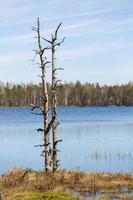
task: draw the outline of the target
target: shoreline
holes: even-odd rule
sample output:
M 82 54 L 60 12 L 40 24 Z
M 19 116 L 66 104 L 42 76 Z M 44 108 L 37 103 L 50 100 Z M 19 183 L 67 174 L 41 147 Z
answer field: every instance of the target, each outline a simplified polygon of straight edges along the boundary
M 100 108 L 113 107 L 114 109 L 114 107 L 118 108 L 123 107 L 133 107 L 133 105 L 89 105 L 83 106 L 85 105 L 81 105 L 79 106 L 58 106 L 58 108 L 88 108 L 86 107 L 91 108 Z M 11 108 L 9 109 L 13 108 L 14 109 L 19 108 L 17 109 L 21 108 L 19 109 L 23 108 L 27 109 L 28 107 L 28 109 L 32 108 L 32 106 L 26 107 L 17 107 L 13 106 L 9 107 L 1 107 L 0 105 L 0 109 L 8 109 Z
M 6 199 L 9 199 L 9 193 L 10 195 L 10 199 L 19 200 L 14 198 L 14 195 L 18 195 L 23 193 L 28 194 L 34 193 L 39 195 L 44 194 L 60 194 L 64 195 L 68 194 L 70 198 L 76 199 L 80 199 L 80 197 L 90 196 L 96 196 L 100 198 L 104 195 L 104 196 L 108 196 L 107 199 L 112 197 L 125 195 L 128 196 L 133 193 L 133 174 L 125 173 L 118 173 L 114 174 L 108 173 L 88 173 L 77 171 L 58 170 L 57 172 L 53 173 L 46 173 L 19 168 L 14 168 L 0 177 L 0 191 Z M 13 197 L 11 199 L 11 193 Z M 132 198 L 133 200 L 133 195 Z

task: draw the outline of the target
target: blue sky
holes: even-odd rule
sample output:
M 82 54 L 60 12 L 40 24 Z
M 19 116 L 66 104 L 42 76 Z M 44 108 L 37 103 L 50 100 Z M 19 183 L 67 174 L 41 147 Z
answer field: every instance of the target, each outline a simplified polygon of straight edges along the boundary
M 36 41 L 34 38 L 35 34 L 31 29 L 36 23 L 36 18 L 40 16 L 42 34 L 49 39 L 51 33 L 61 21 L 62 25 L 60 32 L 60 37 L 66 37 L 65 43 L 57 50 L 57 65 L 65 69 L 58 75 L 65 81 L 69 82 L 79 80 L 82 82 L 98 82 L 101 84 L 119 84 L 126 83 L 133 80 L 133 0 L 6 0 L 4 1 L 0 1 L 0 81 L 7 81 L 16 83 L 27 82 L 33 82 L 37 83 L 40 79 L 36 76 L 39 74 L 38 66 L 32 64 L 29 60 L 33 58 L 33 49 L 36 49 Z

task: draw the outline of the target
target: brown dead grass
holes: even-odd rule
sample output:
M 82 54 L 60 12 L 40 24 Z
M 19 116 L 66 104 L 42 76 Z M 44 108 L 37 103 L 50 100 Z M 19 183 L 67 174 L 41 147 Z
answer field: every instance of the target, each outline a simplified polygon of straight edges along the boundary
M 124 173 L 122 174 L 114 174 L 96 173 L 90 174 L 77 171 L 78 172 L 72 171 L 65 171 L 67 170 L 58 171 L 54 173 L 46 173 L 30 171 L 25 169 L 15 168 L 4 175 L 0 177 L 0 192 L 2 192 L 3 193 L 5 197 L 9 197 L 11 193 L 16 193 L 27 192 L 40 192 L 55 191 L 55 192 L 68 190 L 76 192 L 87 192 L 94 193 L 99 191 L 100 192 L 121 192 L 124 190 L 130 191 L 133 190 L 133 175 Z

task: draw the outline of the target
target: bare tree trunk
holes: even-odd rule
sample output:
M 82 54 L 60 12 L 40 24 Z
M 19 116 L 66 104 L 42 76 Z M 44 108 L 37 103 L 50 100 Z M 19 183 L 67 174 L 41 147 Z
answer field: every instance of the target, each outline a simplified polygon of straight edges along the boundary
M 58 160 L 57 153 L 58 149 L 57 146 L 58 148 L 57 143 L 57 113 L 56 109 L 57 105 L 56 88 L 56 75 L 55 71 L 56 73 L 55 66 L 55 44 L 53 36 L 52 38 L 52 50 L 51 48 L 52 52 L 52 116 L 56 116 L 56 119 L 54 124 L 53 125 L 52 130 L 53 146 L 53 171 L 55 171 L 58 167 Z
M 52 59 L 52 87 L 51 85 L 52 100 L 51 104 L 52 110 L 52 118 L 55 117 L 55 120 L 52 126 L 52 130 L 53 154 L 52 158 L 53 166 L 53 171 L 56 171 L 59 166 L 58 153 L 57 155 L 58 149 L 58 142 L 60 142 L 63 140 L 57 140 L 57 127 L 59 123 L 58 124 L 57 117 L 57 89 L 60 85 L 61 86 L 60 80 L 58 80 L 56 76 L 57 72 L 57 70 L 62 70 L 62 68 L 56 68 L 56 62 L 55 64 L 56 58 L 55 54 L 56 50 L 56 47 L 61 45 L 61 43 L 63 43 L 65 38 L 62 39 L 62 41 L 58 42 L 58 31 L 61 25 L 61 23 L 60 23 L 57 28 L 54 34 L 52 34 L 51 41 L 45 39 L 46 41 L 50 43 L 51 47 Z
M 37 108 L 41 110 L 41 115 L 43 115 L 43 128 L 40 128 L 36 130 L 39 132 L 43 132 L 44 138 L 44 144 L 42 145 L 35 145 L 37 146 L 44 147 L 42 154 L 45 158 L 45 162 L 44 164 L 46 173 L 48 171 L 54 171 L 58 168 L 59 164 L 59 161 L 57 155 L 57 150 L 58 152 L 57 146 L 58 142 L 60 142 L 63 140 L 57 140 L 57 124 L 58 126 L 57 117 L 57 88 L 61 85 L 59 80 L 57 80 L 56 75 L 57 70 L 61 70 L 63 68 L 56 68 L 55 63 L 55 56 L 56 46 L 60 46 L 61 43 L 63 43 L 65 38 L 63 38 L 61 42 L 58 42 L 57 37 L 58 31 L 61 25 L 61 22 L 52 36 L 52 37 L 51 41 L 44 38 L 41 38 L 40 31 L 40 26 L 39 17 L 37 20 L 37 28 L 33 28 L 33 30 L 37 32 L 38 46 L 38 50 L 35 51 L 37 56 L 38 55 L 39 55 L 40 65 L 39 63 L 41 70 L 41 91 L 42 107 L 40 106 L 33 105 L 32 111 Z M 50 63 L 46 58 L 45 54 L 45 50 L 48 50 L 46 49 L 51 49 L 52 57 L 52 83 L 51 87 L 52 99 L 51 105 L 52 111 L 51 117 L 49 117 L 49 97 L 46 79 L 46 67 L 48 63 Z M 42 49 L 41 43 L 41 39 L 42 39 L 49 43 L 51 47 L 43 48 Z M 52 148 L 51 150 L 50 141 L 50 131 L 52 128 Z M 33 113 L 36 114 L 38 113 Z
M 51 156 L 50 139 L 50 132 L 51 122 L 49 122 L 49 117 L 48 115 L 49 107 L 48 103 L 49 99 L 47 87 L 46 78 L 46 66 L 49 62 L 47 60 L 45 56 L 45 50 L 48 48 L 42 48 L 41 43 L 40 26 L 40 22 L 38 17 L 37 22 L 37 28 L 32 29 L 37 32 L 38 45 L 38 49 L 36 52 L 39 56 L 41 72 L 41 91 L 42 107 L 40 106 L 35 106 L 31 109 L 34 110 L 35 108 L 39 108 L 40 109 L 43 116 L 43 127 L 42 129 L 38 129 L 38 133 L 39 131 L 43 132 L 44 138 L 44 144 L 42 145 L 37 145 L 39 146 L 43 146 L 44 148 L 42 152 L 42 156 L 43 154 L 45 158 L 45 164 L 44 162 L 45 170 L 46 171 L 51 171 Z

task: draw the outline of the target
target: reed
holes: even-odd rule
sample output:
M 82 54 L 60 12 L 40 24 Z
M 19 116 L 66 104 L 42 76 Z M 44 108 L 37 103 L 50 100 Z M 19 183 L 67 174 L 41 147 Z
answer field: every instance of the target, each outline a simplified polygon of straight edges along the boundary
M 39 172 L 23 169 L 16 168 L 1 176 L 0 177 L 0 191 L 7 199 L 13 195 L 21 193 L 31 193 L 60 192 L 66 192 L 66 191 L 73 194 L 82 194 L 86 193 L 93 194 L 95 195 L 97 192 L 110 194 L 115 193 L 113 194 L 123 193 L 121 194 L 127 193 L 133 191 L 133 176 L 132 174 L 122 173 L 115 174 L 107 173 L 86 173 L 78 171 L 73 171 L 59 170 L 54 173 L 49 172 L 47 173 Z

